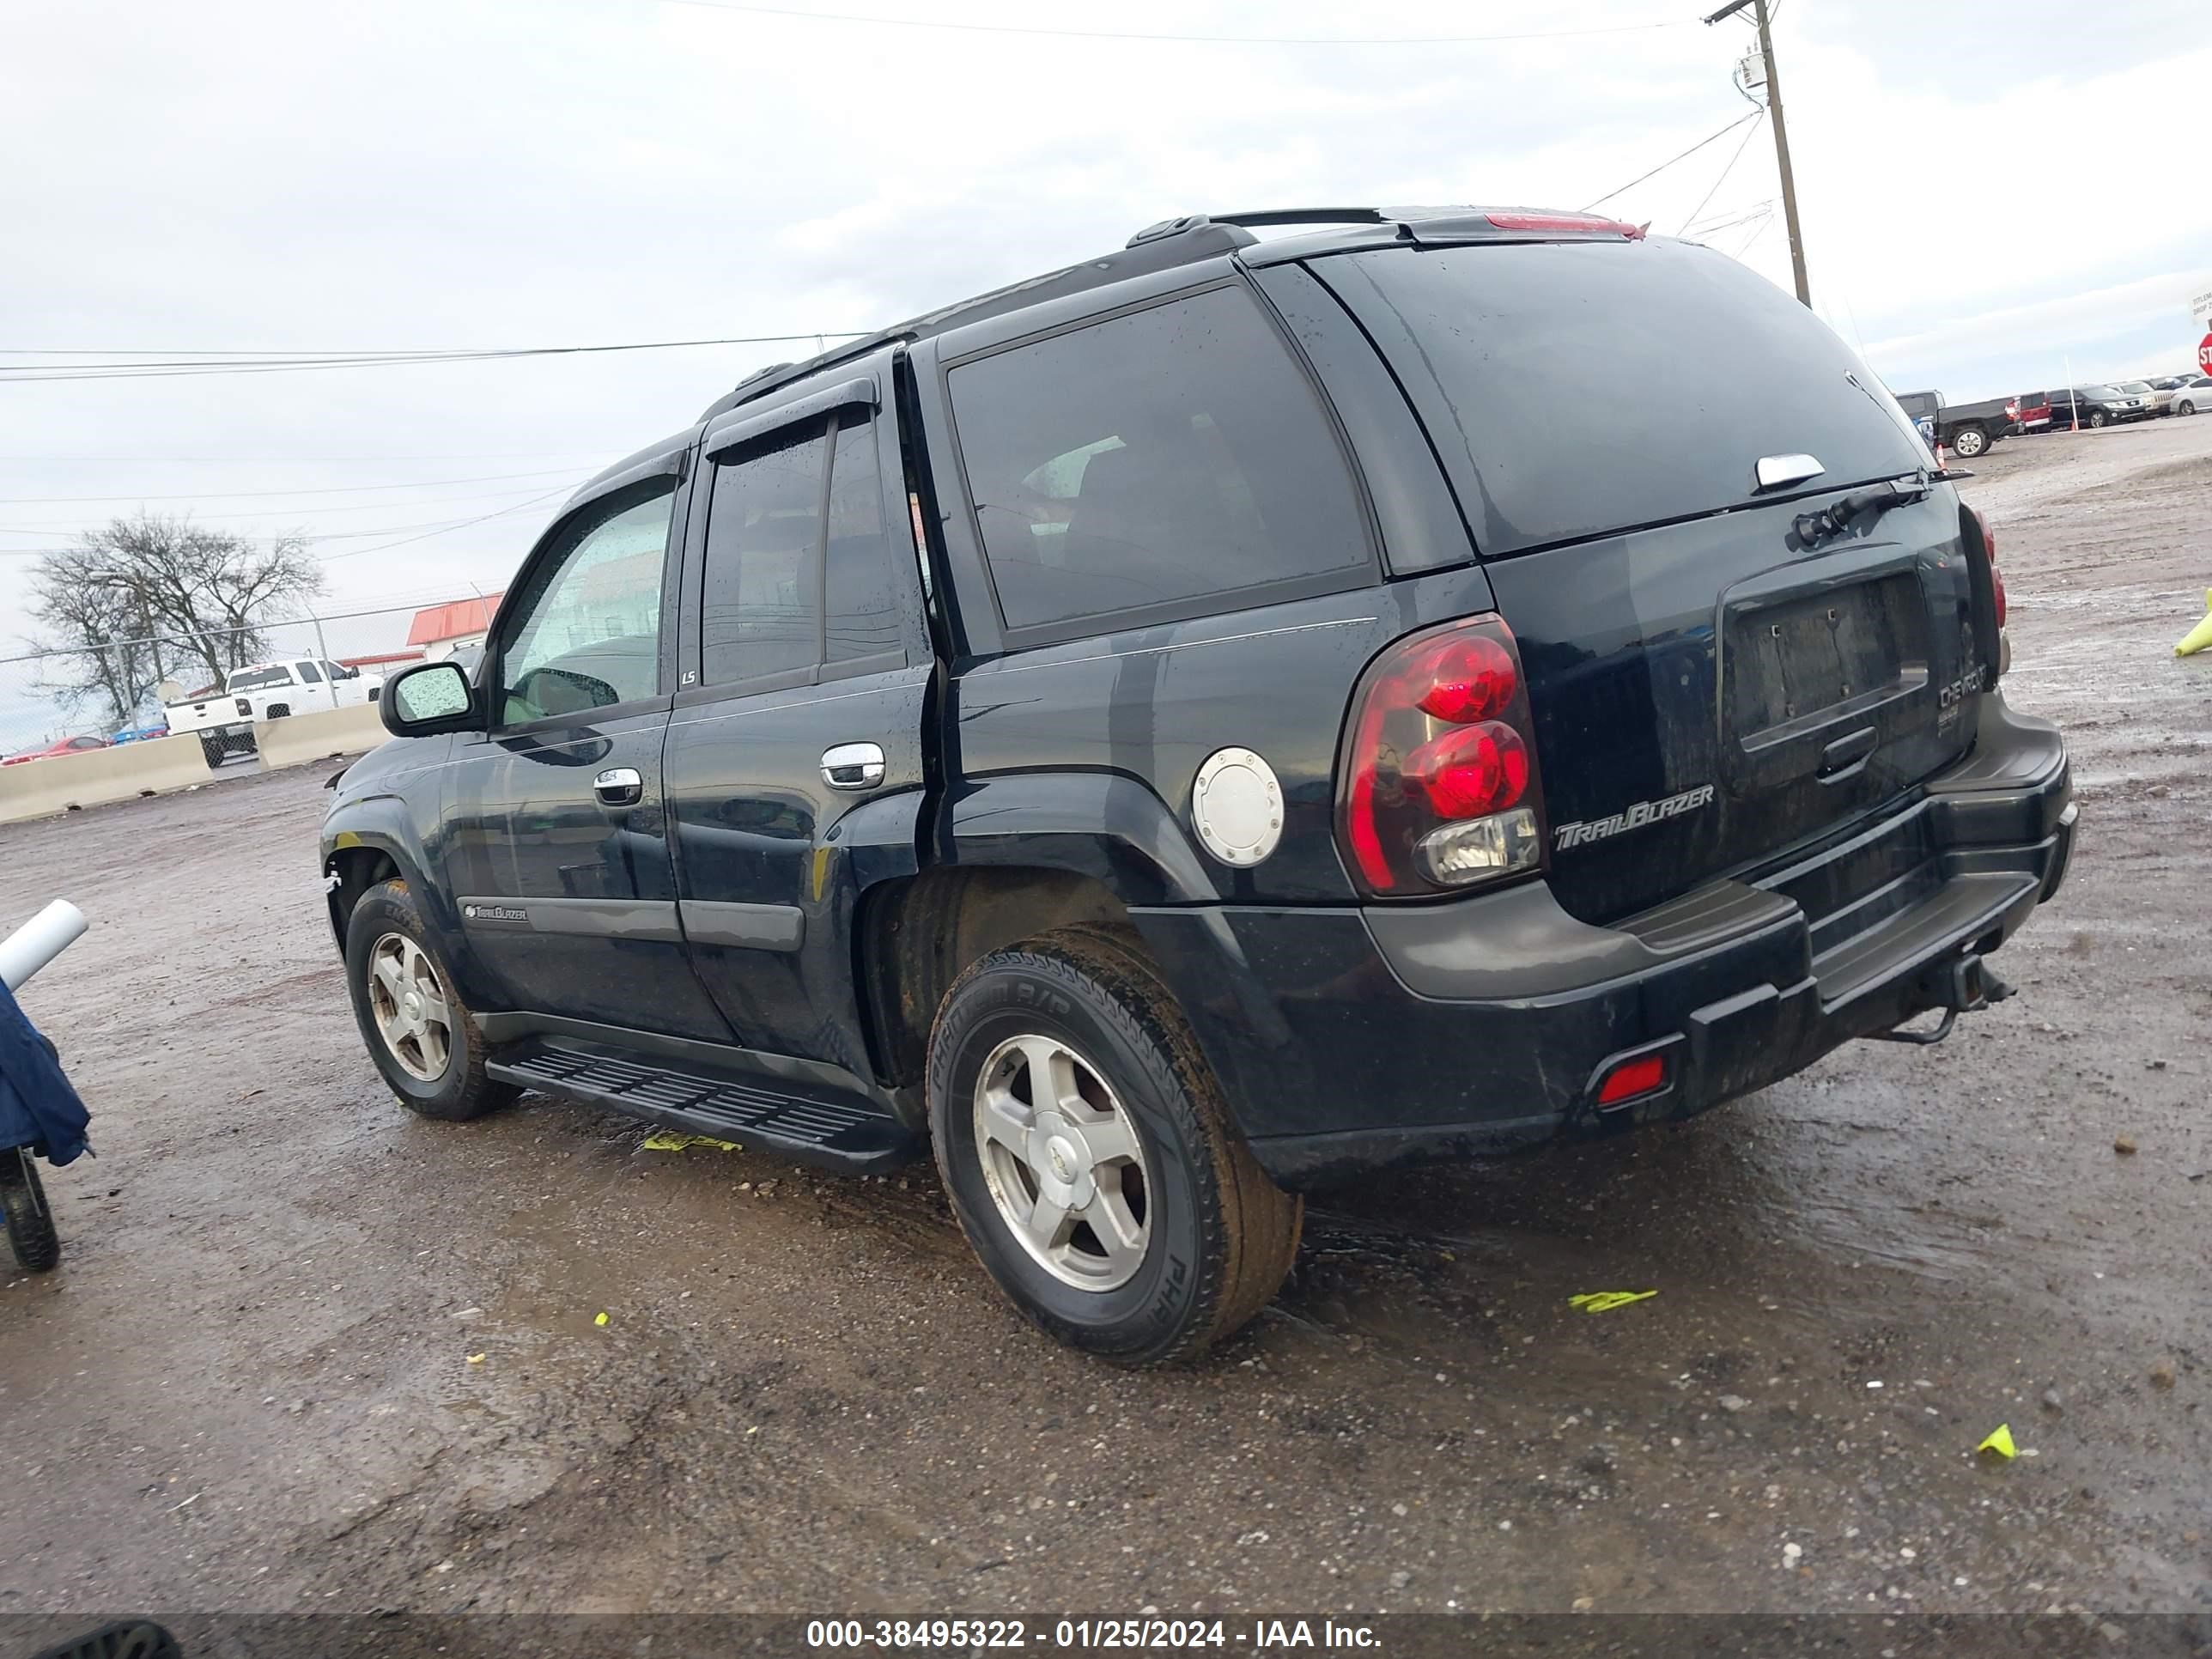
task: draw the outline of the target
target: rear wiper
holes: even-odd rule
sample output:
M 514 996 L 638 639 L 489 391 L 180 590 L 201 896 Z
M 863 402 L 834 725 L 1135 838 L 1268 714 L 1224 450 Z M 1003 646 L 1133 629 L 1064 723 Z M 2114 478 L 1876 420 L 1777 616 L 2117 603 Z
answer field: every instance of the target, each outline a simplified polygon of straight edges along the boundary
M 1876 517 L 1891 508 L 1926 500 L 1932 493 L 1933 483 L 1923 475 L 1907 482 L 1890 481 L 1854 492 L 1818 511 L 1797 515 L 1792 527 L 1801 541 L 1808 547 L 1847 532 L 1857 520 Z

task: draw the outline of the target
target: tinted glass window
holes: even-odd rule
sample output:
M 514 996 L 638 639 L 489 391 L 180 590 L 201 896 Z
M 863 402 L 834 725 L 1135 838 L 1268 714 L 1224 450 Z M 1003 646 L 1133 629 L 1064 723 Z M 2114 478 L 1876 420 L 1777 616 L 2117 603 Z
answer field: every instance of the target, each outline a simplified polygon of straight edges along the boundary
M 1023 629 L 1358 568 L 1369 557 L 1361 514 L 1333 434 L 1310 386 L 1247 292 L 1222 289 L 1007 350 L 954 370 L 950 380 L 962 449 L 991 571 L 1008 626 Z
M 673 478 L 656 482 L 652 496 L 623 507 L 622 495 L 589 507 L 560 532 L 568 545 L 540 568 L 501 659 L 503 720 L 509 725 L 651 696 L 659 690 L 658 654 L 661 587 L 675 488 Z
M 901 652 L 902 646 L 891 550 L 887 537 L 872 425 L 862 422 L 847 425 L 838 432 L 834 446 L 825 559 L 825 660 L 832 664 Z
M 812 666 L 817 660 L 813 590 L 823 525 L 822 476 L 828 447 L 823 423 L 817 421 L 781 435 L 766 449 L 740 453 L 714 468 L 708 521 L 702 617 L 703 680 L 716 684 Z
M 1893 477 L 1926 466 L 1928 453 L 1869 370 L 1811 312 L 1762 277 L 1718 253 L 1681 243 L 1530 244 L 1376 252 L 1318 258 L 1312 266 L 1370 325 L 1449 461 L 1480 550 L 1502 553 L 1728 507 L 1751 497 L 1757 460 L 1769 455 L 1807 452 L 1823 463 L 1823 488 Z
M 322 680 L 321 672 L 313 662 L 303 661 L 298 666 L 298 671 L 302 680 L 308 684 L 320 684 Z

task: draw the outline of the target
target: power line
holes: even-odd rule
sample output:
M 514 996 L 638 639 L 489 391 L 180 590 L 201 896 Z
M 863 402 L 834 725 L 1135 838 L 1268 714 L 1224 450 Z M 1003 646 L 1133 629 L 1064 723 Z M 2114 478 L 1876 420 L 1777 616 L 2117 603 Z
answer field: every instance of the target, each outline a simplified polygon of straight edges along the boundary
M 263 498 L 272 496 L 377 492 L 559 476 L 571 476 L 574 469 L 544 469 L 532 471 L 401 483 L 279 489 L 184 493 L 147 493 L 106 495 L 0 498 L 0 505 L 95 503 L 139 501 L 174 501 Z
M 1678 236 L 1686 234 L 1689 228 L 1725 182 L 1745 152 L 1759 129 L 1759 122 L 1755 118 L 1713 185 L 1683 222 L 1682 229 L 1677 232 Z M 1755 112 L 1758 117 L 1764 117 L 1765 111 L 1763 106 Z
M 359 539 L 404 531 L 422 531 L 423 534 L 405 536 L 398 541 L 325 556 L 320 562 L 327 563 L 379 550 L 383 547 L 402 545 L 526 509 L 568 493 L 571 486 L 566 484 L 520 502 L 477 517 L 458 520 L 434 520 L 341 532 L 330 532 L 296 538 L 309 546 L 344 539 Z M 83 552 L 82 546 L 0 548 L 0 557 L 15 556 L 41 557 Z M 240 541 L 269 543 L 293 538 L 276 537 L 244 537 Z M 0 533 L 18 534 L 46 533 L 33 531 L 11 531 Z
M 1645 173 L 1588 204 L 1579 210 L 1586 212 L 1639 185 L 1717 141 L 1738 127 L 1759 118 L 1764 111 L 1753 110 Z
M 465 505 L 488 500 L 507 500 L 534 490 L 536 485 L 525 485 L 493 492 L 471 492 L 454 496 L 427 497 L 408 501 L 331 504 L 260 508 L 220 514 L 208 527 L 220 531 L 229 520 L 255 518 L 297 518 L 332 514 L 355 514 L 387 510 L 396 507 Z M 79 524 L 63 523 L 21 526 L 0 526 L 0 535 L 68 534 L 80 527 Z M 416 526 L 387 526 L 366 532 L 326 532 L 305 538 L 317 540 L 382 533 L 390 529 Z M 561 474 L 566 481 L 558 488 L 566 490 L 584 481 L 590 473 Z
M 657 0 L 660 3 L 757 15 L 937 31 L 1063 39 L 1213 45 L 1322 46 L 1382 46 L 1482 44 L 1590 37 L 1644 32 L 1681 26 L 1686 20 L 1571 29 L 1472 35 L 1367 37 L 1225 35 L 1057 28 L 1047 27 L 975 23 L 810 10 L 740 3 L 737 0 Z
M 863 337 L 868 331 L 812 331 L 806 333 L 568 346 L 344 353 L 300 353 L 287 357 L 247 352 L 127 356 L 124 352 L 89 349 L 0 350 L 0 356 L 110 356 L 126 358 L 116 362 L 51 367 L 41 364 L 0 365 L 0 383 L 13 384 L 96 380 L 130 380 L 217 374 L 264 374 L 494 361 L 718 346 L 787 343 Z

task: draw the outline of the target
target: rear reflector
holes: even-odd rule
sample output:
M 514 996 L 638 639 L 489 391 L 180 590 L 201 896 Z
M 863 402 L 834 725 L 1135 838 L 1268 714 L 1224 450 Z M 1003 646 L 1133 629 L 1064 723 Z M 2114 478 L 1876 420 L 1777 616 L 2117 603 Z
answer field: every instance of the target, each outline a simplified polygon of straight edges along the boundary
M 1651 1054 L 1620 1062 L 1607 1074 L 1598 1090 L 1597 1103 L 1601 1107 L 1620 1103 L 1661 1089 L 1667 1080 L 1667 1060 L 1663 1054 Z
M 1561 214 L 1516 214 L 1491 212 L 1483 216 L 1495 228 L 1505 230 L 1536 232 L 1577 232 L 1615 234 L 1632 240 L 1643 239 L 1645 230 L 1641 227 L 1595 216 Z

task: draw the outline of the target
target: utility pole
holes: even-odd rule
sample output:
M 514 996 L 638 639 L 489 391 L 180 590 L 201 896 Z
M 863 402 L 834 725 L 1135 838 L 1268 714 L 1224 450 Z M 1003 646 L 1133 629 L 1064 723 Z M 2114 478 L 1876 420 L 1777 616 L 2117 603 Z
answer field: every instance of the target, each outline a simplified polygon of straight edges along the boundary
M 1783 104 L 1771 33 L 1768 0 L 1735 0 L 1703 20 L 1711 26 L 1749 7 L 1753 6 L 1765 77 L 1766 101 L 1771 118 L 1784 209 L 1797 299 L 1809 308 L 1811 304 Z

